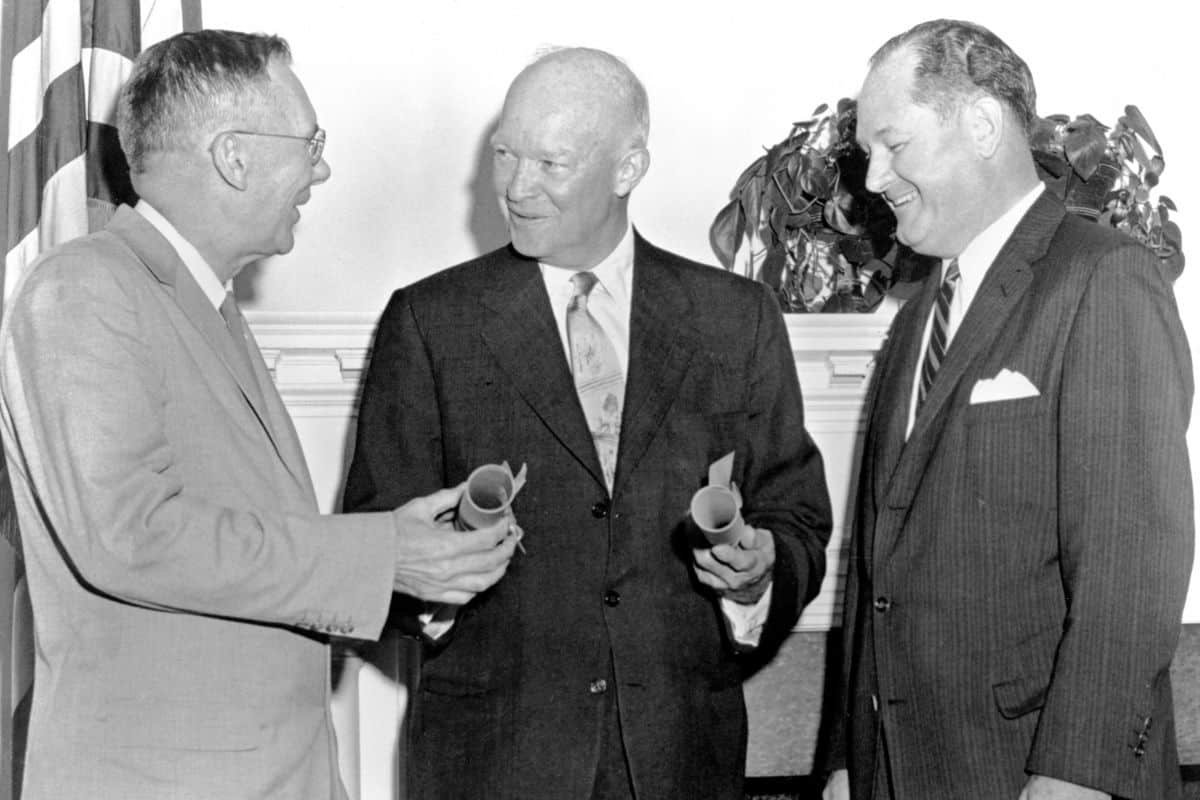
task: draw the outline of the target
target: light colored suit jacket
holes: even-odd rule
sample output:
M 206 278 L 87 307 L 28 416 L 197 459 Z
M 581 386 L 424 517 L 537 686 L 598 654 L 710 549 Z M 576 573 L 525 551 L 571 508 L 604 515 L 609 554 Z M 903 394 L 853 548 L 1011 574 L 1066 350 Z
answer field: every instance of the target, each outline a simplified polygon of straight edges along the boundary
M 856 799 L 870 797 L 882 725 L 897 798 L 1013 800 L 1031 772 L 1048 775 L 1135 800 L 1170 800 L 1180 792 L 1169 672 L 1192 562 L 1194 512 L 1185 437 L 1193 391 L 1190 357 L 1173 294 L 1152 253 L 1130 238 L 1070 214 L 1047 192 L 1027 212 L 987 273 L 906 440 L 906 420 L 923 330 L 938 287 L 933 283 L 899 312 L 880 358 L 869 407 L 845 606 L 847 718 L 834 744 L 835 759 L 849 764 Z M 1025 377 L 1037 393 L 1000 391 L 1005 370 Z
M 657 249 L 639 236 L 635 240 L 629 368 L 613 492 L 608 492 L 536 262 L 503 248 L 399 290 L 383 314 L 364 390 L 356 452 L 347 483 L 346 508 L 387 508 L 398 496 L 462 480 L 482 462 L 527 463 L 530 477 L 513 505 L 525 537 L 503 580 L 462 609 L 450 633 L 424 664 L 413 724 L 412 796 L 424 799 L 557 800 L 590 796 L 603 737 L 605 704 L 615 694 L 620 710 L 620 730 L 639 797 L 741 800 L 747 730 L 741 678 L 788 635 L 804 603 L 815 596 L 823 576 L 831 513 L 820 454 L 804 428 L 803 405 L 787 335 L 776 300 L 765 286 Z M 709 464 L 732 450 L 747 522 L 774 533 L 776 553 L 771 606 L 758 653 L 740 656 L 726 637 L 723 614 L 692 574 L 686 515 L 691 494 L 705 482 Z
M 164 238 L 134 210 L 121 207 L 105 231 L 65 244 L 36 263 L 6 311 L 0 346 L 3 387 L 3 436 L 19 517 L 36 630 L 35 682 L 23 796 L 26 800 L 97 798 L 135 800 L 287 798 L 323 800 L 345 796 L 337 774 L 331 714 L 328 634 L 374 639 L 384 623 L 392 586 L 394 534 L 390 515 L 320 516 L 296 433 L 256 349 L 253 376 L 243 374 L 222 319 Z

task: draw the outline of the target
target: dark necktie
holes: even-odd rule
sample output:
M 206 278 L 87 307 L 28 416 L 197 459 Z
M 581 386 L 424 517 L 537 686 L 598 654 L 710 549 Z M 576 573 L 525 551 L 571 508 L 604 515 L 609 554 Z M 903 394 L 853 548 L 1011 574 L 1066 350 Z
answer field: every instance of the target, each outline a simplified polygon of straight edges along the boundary
M 620 434 L 621 410 L 624 392 L 624 379 L 614 344 L 588 309 L 588 298 L 598 279 L 590 272 L 579 272 L 571 278 L 575 291 L 568 306 L 566 318 L 572 370 L 578 395 L 588 423 L 603 472 L 607 487 L 612 491 Z
M 243 380 L 249 380 L 248 390 L 253 392 L 256 400 L 262 400 L 258 386 L 247 336 L 247 327 L 238 307 L 232 292 L 227 292 L 226 297 L 220 306 L 219 310 L 224 320 L 240 362 L 239 366 L 243 371 Z
M 933 324 L 922 368 L 917 404 L 918 410 L 924 401 L 932 385 L 937 372 L 945 356 L 948 345 L 950 308 L 960 276 L 957 259 L 953 259 L 948 266 L 941 284 L 934 311 Z

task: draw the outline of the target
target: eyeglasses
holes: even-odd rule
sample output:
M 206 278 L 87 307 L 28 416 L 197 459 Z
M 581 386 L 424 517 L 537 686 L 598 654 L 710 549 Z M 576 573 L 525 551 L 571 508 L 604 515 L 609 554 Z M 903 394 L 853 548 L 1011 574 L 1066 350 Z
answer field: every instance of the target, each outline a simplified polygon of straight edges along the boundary
M 235 134 L 299 140 L 306 142 L 309 157 L 314 166 L 320 162 L 326 142 L 326 131 L 322 128 L 318 128 L 312 137 L 308 137 L 293 135 L 242 130 L 230 130 L 224 132 Z

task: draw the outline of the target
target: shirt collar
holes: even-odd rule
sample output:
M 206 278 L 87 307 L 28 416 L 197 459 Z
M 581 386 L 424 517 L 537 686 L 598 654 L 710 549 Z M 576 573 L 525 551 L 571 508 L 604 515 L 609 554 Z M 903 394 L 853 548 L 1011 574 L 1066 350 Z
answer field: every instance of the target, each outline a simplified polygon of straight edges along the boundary
M 960 292 L 966 297 L 973 297 L 985 274 L 1025 214 L 1045 189 L 1045 185 L 1039 181 L 1029 192 L 1016 202 L 1013 206 L 973 239 L 958 257 L 958 263 L 960 274 Z M 944 268 L 951 260 L 947 259 L 943 263 Z
M 211 267 L 192 244 L 156 209 L 144 199 L 140 199 L 134 209 L 162 235 L 175 250 L 188 271 L 215 308 L 219 309 L 225 299 L 227 291 L 222 285 Z
M 632 292 L 632 278 L 634 259 L 634 237 L 631 223 L 622 238 L 612 252 L 590 270 L 597 278 L 597 287 L 609 293 L 620 306 L 627 306 Z M 551 279 L 560 274 L 563 280 L 569 282 L 570 277 L 580 271 L 557 267 L 538 262 L 544 278 Z

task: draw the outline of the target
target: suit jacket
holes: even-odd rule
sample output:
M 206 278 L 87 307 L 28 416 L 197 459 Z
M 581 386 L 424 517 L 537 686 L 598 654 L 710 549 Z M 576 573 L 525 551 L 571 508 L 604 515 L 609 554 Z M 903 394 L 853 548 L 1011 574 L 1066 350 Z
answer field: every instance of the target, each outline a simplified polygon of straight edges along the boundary
M 345 797 L 337 773 L 330 712 L 329 634 L 377 637 L 386 616 L 392 586 L 394 533 L 388 514 L 349 518 L 320 516 L 296 433 L 255 348 L 253 376 L 244 374 L 223 321 L 166 240 L 139 213 L 121 207 L 105 231 L 65 244 L 32 267 L 6 313 L 0 340 L 5 446 L 19 517 L 36 633 L 35 679 L 23 797 L 27 800 L 93 797 L 135 799 L 291 798 L 318 800 Z
M 723 614 L 693 576 L 686 518 L 689 499 L 705 481 L 710 462 L 736 451 L 734 478 L 743 492 L 747 522 L 774 532 L 776 555 L 770 613 L 761 645 L 768 649 L 786 637 L 803 604 L 818 591 L 831 515 L 820 455 L 804 428 L 801 396 L 782 316 L 767 287 L 659 250 L 638 236 L 635 243 L 629 366 L 614 487 L 609 496 L 537 264 L 506 247 L 395 292 L 381 320 L 362 400 L 356 449 L 346 491 L 346 508 L 387 507 L 394 497 L 463 480 L 480 463 L 528 464 L 529 477 L 513 508 L 526 536 L 503 580 L 460 611 L 447 643 L 427 655 L 413 724 L 412 789 L 419 798 L 587 798 L 595 775 L 606 697 L 615 691 L 623 739 L 639 798 L 740 798 L 747 739 L 741 661 L 726 637 Z
M 877 366 L 864 447 L 845 606 L 846 725 L 833 750 L 850 765 L 854 798 L 869 798 L 881 726 L 897 798 L 1013 800 L 1031 773 L 1049 775 L 1127 798 L 1163 800 L 1180 796 L 1169 668 L 1174 653 L 1192 558 L 1194 512 L 1185 439 L 1193 388 L 1189 353 L 1171 289 L 1151 252 L 1130 238 L 1067 213 L 1048 192 L 1031 207 L 992 264 L 958 330 L 907 441 L 905 431 L 914 372 L 921 359 L 921 334 L 937 292 L 936 280 L 899 312 Z M 995 378 L 1003 368 L 1021 373 L 1039 390 L 1039 396 L 971 404 L 977 381 Z

